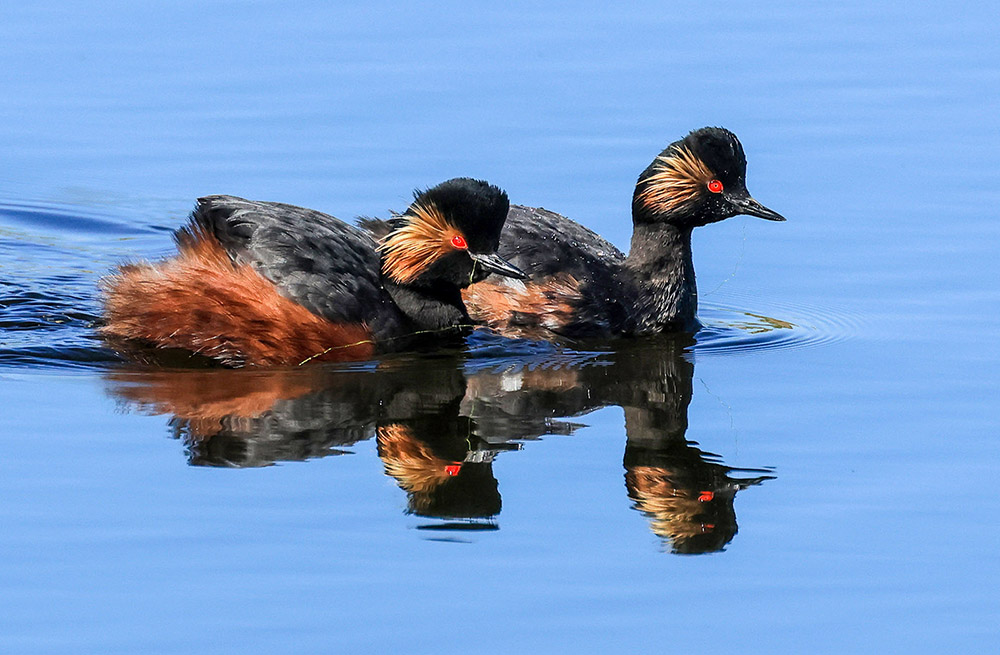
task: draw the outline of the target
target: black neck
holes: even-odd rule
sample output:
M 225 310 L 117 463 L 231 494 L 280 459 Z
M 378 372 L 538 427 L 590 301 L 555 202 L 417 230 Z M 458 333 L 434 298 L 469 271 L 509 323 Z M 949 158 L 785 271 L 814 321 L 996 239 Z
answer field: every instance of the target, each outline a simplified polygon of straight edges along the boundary
M 412 323 L 415 330 L 438 330 L 458 325 L 470 325 L 472 322 L 465 309 L 460 290 L 452 284 L 448 283 L 425 285 L 401 285 L 388 282 L 385 287 L 398 307 Z
M 625 264 L 633 274 L 637 284 L 643 292 L 637 308 L 638 332 L 642 333 L 679 330 L 692 331 L 697 329 L 697 293 L 691 248 L 691 228 L 679 228 L 666 223 L 638 222 L 634 224 L 630 251 Z

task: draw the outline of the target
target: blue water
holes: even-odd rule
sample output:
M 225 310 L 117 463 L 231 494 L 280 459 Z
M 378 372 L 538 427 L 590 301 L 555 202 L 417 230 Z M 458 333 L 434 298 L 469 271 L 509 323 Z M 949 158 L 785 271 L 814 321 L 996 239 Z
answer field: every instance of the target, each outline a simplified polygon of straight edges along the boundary
M 10 2 L 0 10 L 0 651 L 13 653 L 434 652 L 613 652 L 652 648 L 692 652 L 994 652 L 1000 645 L 998 445 L 1000 177 L 1000 7 L 994 4 L 750 3 L 433 5 L 231 2 L 128 3 Z M 459 174 L 483 177 L 506 188 L 514 202 L 561 211 L 628 248 L 630 199 L 636 176 L 667 143 L 702 125 L 725 125 L 740 136 L 749 158 L 748 186 L 756 198 L 789 218 L 783 225 L 742 217 L 697 230 L 694 245 L 705 328 L 694 341 L 666 338 L 619 344 L 550 345 L 473 335 L 463 349 L 339 367 L 270 372 L 151 369 L 124 362 L 95 338 L 98 278 L 120 262 L 168 255 L 171 235 L 200 195 L 224 193 L 311 206 L 346 219 L 403 208 L 413 190 Z

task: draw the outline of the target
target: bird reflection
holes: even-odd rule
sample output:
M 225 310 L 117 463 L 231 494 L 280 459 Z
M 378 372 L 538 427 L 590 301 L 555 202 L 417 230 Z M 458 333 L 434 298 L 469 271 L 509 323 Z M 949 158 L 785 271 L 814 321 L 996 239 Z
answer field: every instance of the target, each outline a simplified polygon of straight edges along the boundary
M 739 478 L 729 475 L 735 471 L 766 474 L 766 470 L 733 469 L 721 463 L 719 456 L 702 451 L 692 442 L 678 441 L 657 444 L 651 447 L 629 440 L 624 459 L 626 488 L 634 507 L 649 518 L 652 531 L 666 543 L 675 554 L 696 554 L 719 551 L 732 540 L 738 530 L 733 502 L 737 491 L 773 478 L 770 474 Z
M 626 494 L 668 550 L 681 555 L 721 551 L 738 532 L 733 502 L 738 491 L 773 478 L 766 469 L 734 469 L 686 438 L 694 366 L 685 354 L 690 339 L 663 336 L 622 344 L 615 352 L 589 353 L 557 349 L 524 357 L 485 356 L 477 351 L 385 360 L 369 367 L 352 369 L 313 367 L 282 371 L 145 369 L 116 371 L 108 375 L 110 392 L 132 410 L 171 415 L 173 435 L 184 442 L 190 464 L 200 466 L 251 467 L 343 454 L 358 442 L 373 438 L 385 471 L 406 495 L 408 513 L 434 522 L 419 527 L 427 529 L 496 529 L 502 501 L 492 462 L 504 452 L 520 450 L 523 442 L 554 434 L 571 435 L 584 424 L 575 418 L 612 404 L 624 408 L 627 439 L 624 456 Z
M 724 465 L 718 455 L 700 450 L 697 443 L 686 439 L 688 427 L 687 411 L 691 400 L 694 365 L 684 352 L 693 343 L 688 337 L 665 335 L 620 344 L 619 350 L 596 358 L 589 365 L 527 369 L 513 368 L 498 374 L 477 374 L 469 380 L 480 393 L 466 395 L 463 410 L 489 423 L 495 434 L 534 436 L 556 432 L 547 423 L 552 416 L 575 417 L 598 408 L 615 405 L 624 408 L 626 439 L 624 461 L 626 489 L 635 509 L 647 516 L 652 530 L 671 552 L 683 555 L 721 551 L 738 533 L 734 502 L 736 492 L 774 477 L 768 469 L 738 469 Z
M 378 452 L 386 471 L 408 495 L 408 511 L 419 516 L 444 519 L 490 519 L 501 512 L 501 499 L 497 482 L 492 469 L 493 453 L 469 432 L 469 439 L 460 438 L 460 432 L 424 432 L 400 423 L 378 426 L 376 433 Z M 493 523 L 485 523 L 478 527 L 493 527 Z M 455 528 L 460 524 L 447 524 Z

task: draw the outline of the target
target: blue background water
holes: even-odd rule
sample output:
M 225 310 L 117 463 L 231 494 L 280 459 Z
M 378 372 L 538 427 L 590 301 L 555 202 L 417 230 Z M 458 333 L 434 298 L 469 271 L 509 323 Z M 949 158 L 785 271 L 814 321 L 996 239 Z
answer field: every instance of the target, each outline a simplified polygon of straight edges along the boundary
M 0 648 L 6 652 L 352 652 L 393 648 L 413 652 L 532 648 L 549 652 L 637 649 L 774 652 L 993 651 L 1000 643 L 998 448 L 998 176 L 1000 172 L 1000 8 L 994 3 L 693 3 L 612 7 L 602 3 L 400 6 L 393 3 L 33 2 L 0 7 L 0 552 Z M 434 521 L 408 512 L 406 495 L 385 471 L 370 431 L 339 455 L 243 469 L 196 466 L 168 414 L 123 392 L 131 380 L 92 337 L 98 277 L 120 261 L 169 253 L 170 235 L 199 195 L 225 193 L 312 206 L 345 218 L 405 207 L 411 189 L 458 175 L 481 176 L 505 187 L 515 202 L 558 210 L 628 248 L 629 202 L 636 176 L 668 142 L 709 123 L 737 132 L 749 155 L 749 190 L 790 219 L 785 225 L 738 218 L 697 231 L 694 254 L 708 329 L 694 349 L 686 436 L 733 467 L 762 468 L 775 478 L 739 492 L 734 504 L 740 530 L 721 553 L 675 556 L 625 490 L 623 411 L 614 402 L 567 420 L 584 425 L 563 436 L 555 426 L 492 463 L 504 508 L 480 530 L 426 530 Z M 492 346 L 463 366 L 469 387 L 532 368 L 539 353 L 505 355 Z M 745 311 L 796 325 L 749 337 L 736 326 Z M 591 369 L 566 364 L 570 377 Z

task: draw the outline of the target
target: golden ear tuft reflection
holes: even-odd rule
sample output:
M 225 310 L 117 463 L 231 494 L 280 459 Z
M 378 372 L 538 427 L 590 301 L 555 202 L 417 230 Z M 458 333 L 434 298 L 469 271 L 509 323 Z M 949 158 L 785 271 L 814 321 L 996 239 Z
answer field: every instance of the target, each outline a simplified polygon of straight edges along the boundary
M 377 428 L 377 448 L 387 474 L 394 478 L 402 489 L 408 493 L 424 498 L 437 487 L 446 482 L 460 471 L 461 463 L 448 461 L 436 456 L 427 444 L 415 438 L 408 427 L 398 424 L 391 424 Z
M 391 424 L 379 426 L 376 432 L 378 453 L 386 471 L 408 495 L 408 512 L 421 516 L 446 519 L 484 519 L 493 517 L 501 511 L 501 501 L 491 464 L 494 451 L 476 449 L 477 441 L 474 437 L 448 431 L 445 423 L 436 420 L 427 422 L 417 420 L 411 425 Z
M 699 519 L 707 518 L 704 511 L 704 502 L 700 500 L 702 493 L 695 497 L 691 490 L 677 488 L 671 481 L 671 474 L 669 470 L 651 467 L 636 467 L 626 472 L 626 484 L 630 497 L 635 503 L 635 507 L 651 518 L 651 529 L 655 534 L 672 542 L 683 541 L 715 529 L 715 523 L 706 523 Z
M 651 531 L 667 543 L 675 554 L 701 554 L 721 551 L 733 538 L 738 530 L 733 503 L 736 491 L 743 486 L 759 483 L 768 477 L 747 481 L 744 485 L 725 484 L 718 490 L 702 489 L 684 486 L 677 481 L 690 477 L 690 471 L 648 466 L 637 466 L 627 470 L 625 478 L 629 497 L 634 503 L 634 507 L 649 518 Z M 713 464 L 703 462 L 707 467 Z

